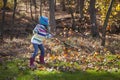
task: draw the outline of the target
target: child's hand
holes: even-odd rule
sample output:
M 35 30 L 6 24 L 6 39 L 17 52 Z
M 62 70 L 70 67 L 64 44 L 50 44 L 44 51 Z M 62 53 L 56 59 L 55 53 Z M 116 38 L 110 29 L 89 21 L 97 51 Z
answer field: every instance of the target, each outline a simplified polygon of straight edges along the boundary
M 49 35 L 48 33 L 47 38 L 52 38 L 53 37 L 50 33 Z
M 49 38 L 52 38 L 53 37 L 50 33 L 49 36 Z

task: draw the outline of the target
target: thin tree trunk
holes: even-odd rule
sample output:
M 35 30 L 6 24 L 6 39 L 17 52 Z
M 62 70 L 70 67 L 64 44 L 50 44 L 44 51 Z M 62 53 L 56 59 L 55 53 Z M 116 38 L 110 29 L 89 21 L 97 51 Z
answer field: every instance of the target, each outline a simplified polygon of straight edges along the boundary
M 5 11 L 6 13 L 5 8 L 7 4 L 7 0 L 3 0 L 3 4 L 4 2 L 3 6 L 2 15 L 2 24 L 4 24 L 5 20 Z
M 54 0 L 54 6 L 56 12 L 56 0 Z
M 72 29 L 75 30 L 75 25 L 76 27 L 75 23 L 75 19 L 74 16 L 73 12 L 74 13 L 71 7 L 70 6 L 70 0 L 68 2 L 69 7 L 69 11 L 71 15 L 72 21 Z
M 54 5 L 54 0 L 49 0 L 49 8 L 50 14 L 49 12 L 50 18 L 50 24 L 51 30 L 53 33 L 56 29 L 55 14 L 55 7 L 54 9 L 55 5 L 54 7 L 55 3 Z
M 75 19 L 72 9 L 70 7 L 70 11 L 72 19 L 72 29 L 75 30 Z
M 32 1 L 30 0 L 30 8 L 31 16 L 32 20 L 34 20 L 33 16 L 32 5 Z
M 37 19 L 37 11 L 36 7 L 37 9 L 36 0 L 32 0 L 34 5 L 34 9 L 35 17 L 34 15 L 35 19 L 36 21 Z
M 7 0 L 3 0 L 3 4 L 2 17 L 2 22 L 0 26 L 0 41 L 3 41 L 3 33 L 5 21 L 5 9 L 7 2 Z
M 42 0 L 40 0 L 40 16 L 42 16 Z
M 104 23 L 103 28 L 102 41 L 101 45 L 104 46 L 105 46 L 106 34 L 106 29 L 109 18 L 112 8 L 112 6 L 115 0 L 111 0 L 108 10 L 106 16 Z
M 81 0 L 76 0 L 76 13 L 79 13 L 80 11 L 80 3 L 79 5 L 80 1 Z
M 14 24 L 15 15 L 17 3 L 17 0 L 14 0 L 14 9 L 12 19 L 13 19 L 12 22 Z
M 66 11 L 65 0 L 61 0 L 61 3 L 62 11 Z
M 80 5 L 80 9 L 79 7 L 80 11 L 79 10 L 80 13 L 80 21 L 83 19 L 84 15 L 83 14 L 84 2 L 86 0 L 81 0 L 79 1 Z
M 25 5 L 26 3 L 26 14 L 28 11 L 28 1 L 26 1 Z
M 96 13 L 95 6 L 96 0 L 90 0 L 90 15 L 91 27 L 91 33 L 93 37 L 98 37 L 99 35 L 98 29 L 96 21 Z

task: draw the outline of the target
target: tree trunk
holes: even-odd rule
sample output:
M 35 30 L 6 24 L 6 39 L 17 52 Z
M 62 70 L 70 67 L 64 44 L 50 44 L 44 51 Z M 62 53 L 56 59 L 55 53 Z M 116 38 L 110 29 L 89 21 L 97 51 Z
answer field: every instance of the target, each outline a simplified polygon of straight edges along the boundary
M 14 9 L 12 19 L 13 19 L 12 22 L 14 24 L 15 15 L 17 3 L 17 0 L 14 0 Z
M 83 13 L 84 4 L 84 0 L 81 0 L 79 1 L 80 5 L 80 12 L 79 10 L 80 14 L 80 22 L 82 20 L 84 16 Z
M 75 20 L 73 12 L 74 11 L 70 8 L 69 7 L 70 11 L 69 9 L 72 19 L 72 28 L 74 31 L 76 27 L 75 23 Z
M 70 5 L 70 0 L 68 0 L 68 4 L 69 8 L 68 6 L 69 10 L 70 15 L 71 13 L 72 23 L 72 28 L 74 31 L 76 27 L 75 22 L 74 12 Z
M 40 0 L 40 16 L 42 16 L 42 0 Z
M 26 14 L 28 11 L 28 1 L 25 2 L 26 8 Z
M 2 18 L 2 24 L 4 24 L 5 20 L 5 8 L 7 4 L 7 0 L 3 0 L 3 5 Z
M 81 0 L 76 0 L 76 13 L 79 13 L 80 11 L 80 3 L 79 5 L 80 1 Z
M 97 28 L 96 17 L 96 13 L 95 6 L 96 0 L 90 0 L 90 15 L 91 27 L 91 33 L 93 37 L 99 37 L 98 26 Z
M 30 0 L 30 8 L 31 16 L 32 20 L 34 20 L 33 16 L 32 5 L 32 1 Z
M 106 29 L 108 21 L 112 8 L 112 6 L 114 2 L 114 0 L 111 0 L 108 10 L 106 16 L 103 26 L 102 41 L 101 45 L 104 46 L 105 46 L 106 34 Z
M 5 21 L 5 9 L 7 2 L 7 0 L 3 0 L 3 4 L 2 17 L 2 21 L 0 27 L 0 41 L 3 41 L 3 33 Z
M 37 8 L 36 10 L 37 7 L 36 0 L 31 0 L 33 1 L 34 9 L 34 15 L 35 21 L 39 19 L 36 18 L 38 17 L 37 12 Z
M 66 11 L 65 0 L 61 0 L 61 3 L 62 11 Z
M 54 1 L 55 7 L 55 12 L 57 10 L 56 7 L 57 3 L 56 0 Z
M 54 5 L 54 0 L 49 0 L 49 8 L 50 14 L 49 12 L 50 17 L 49 15 L 50 19 L 50 22 L 51 32 L 53 32 L 57 29 L 56 28 L 55 15 L 55 7 L 54 9 L 55 5 L 54 7 L 55 3 Z

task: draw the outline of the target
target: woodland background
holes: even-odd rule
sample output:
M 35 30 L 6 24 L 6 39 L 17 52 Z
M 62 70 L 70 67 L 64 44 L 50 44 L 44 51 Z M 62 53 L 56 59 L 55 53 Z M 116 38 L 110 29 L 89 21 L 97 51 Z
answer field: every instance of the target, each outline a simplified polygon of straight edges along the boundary
M 57 80 L 72 80 L 74 79 L 79 80 L 81 77 L 81 80 L 106 80 L 104 79 L 111 80 L 119 80 L 120 68 L 120 0 L 0 0 L 0 57 L 0 80 Z M 32 35 L 32 31 L 37 23 L 38 23 L 38 19 L 41 15 L 49 17 L 51 33 L 55 35 L 53 38 L 44 41 L 46 53 L 45 60 L 48 64 L 46 65 L 41 65 L 36 63 L 37 67 L 36 70 L 32 71 L 28 68 L 29 62 L 29 58 L 32 52 L 33 52 L 33 48 L 30 42 Z M 35 59 L 38 60 L 38 58 Z

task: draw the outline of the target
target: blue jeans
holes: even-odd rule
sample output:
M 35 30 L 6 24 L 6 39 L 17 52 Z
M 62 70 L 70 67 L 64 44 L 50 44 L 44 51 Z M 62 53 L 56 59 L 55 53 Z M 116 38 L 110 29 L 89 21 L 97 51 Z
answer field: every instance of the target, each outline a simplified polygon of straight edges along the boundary
M 40 49 L 41 55 L 42 56 L 44 56 L 45 51 L 44 48 L 43 44 L 37 45 L 39 44 L 33 44 L 34 50 L 34 52 L 32 56 L 34 59 L 38 53 L 38 49 Z

